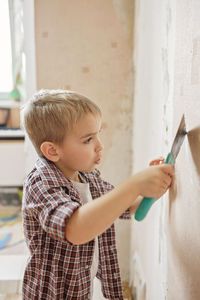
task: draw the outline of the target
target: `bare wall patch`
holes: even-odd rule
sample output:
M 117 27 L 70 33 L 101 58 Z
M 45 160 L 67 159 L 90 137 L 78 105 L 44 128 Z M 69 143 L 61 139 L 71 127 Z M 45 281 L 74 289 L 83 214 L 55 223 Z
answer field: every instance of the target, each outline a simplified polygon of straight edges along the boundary
M 193 39 L 193 49 L 191 67 L 191 84 L 194 85 L 199 84 L 200 82 L 200 37 Z

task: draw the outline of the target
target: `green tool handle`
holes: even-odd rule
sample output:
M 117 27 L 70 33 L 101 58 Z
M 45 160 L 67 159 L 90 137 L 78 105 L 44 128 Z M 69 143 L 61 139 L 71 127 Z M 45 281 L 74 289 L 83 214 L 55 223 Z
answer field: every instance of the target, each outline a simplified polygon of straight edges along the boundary
M 140 221 L 144 219 L 155 200 L 155 196 L 154 198 L 147 198 L 145 197 L 140 204 L 137 209 L 135 215 L 135 219 L 138 221 Z M 171 152 L 169 153 L 165 161 L 165 163 L 173 165 L 175 164 L 175 159 Z

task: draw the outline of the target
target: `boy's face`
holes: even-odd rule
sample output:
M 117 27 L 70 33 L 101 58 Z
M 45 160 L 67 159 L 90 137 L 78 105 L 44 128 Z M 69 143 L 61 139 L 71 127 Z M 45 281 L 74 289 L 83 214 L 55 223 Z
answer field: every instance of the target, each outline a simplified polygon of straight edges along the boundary
M 102 152 L 103 147 L 100 140 L 99 135 L 101 128 L 101 120 L 100 116 L 93 115 L 92 113 L 89 113 L 86 115 L 75 124 L 72 131 L 66 136 L 62 145 L 58 146 L 59 158 L 58 162 L 55 163 L 57 167 L 61 170 L 66 177 L 73 180 L 77 180 L 78 171 L 89 172 L 94 170 L 95 166 L 100 163 Z

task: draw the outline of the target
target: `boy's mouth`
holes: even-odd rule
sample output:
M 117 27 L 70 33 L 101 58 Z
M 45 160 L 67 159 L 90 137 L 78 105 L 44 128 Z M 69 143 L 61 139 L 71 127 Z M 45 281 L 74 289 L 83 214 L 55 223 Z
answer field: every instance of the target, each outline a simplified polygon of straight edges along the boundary
M 100 164 L 101 158 L 98 158 L 95 162 L 95 164 Z

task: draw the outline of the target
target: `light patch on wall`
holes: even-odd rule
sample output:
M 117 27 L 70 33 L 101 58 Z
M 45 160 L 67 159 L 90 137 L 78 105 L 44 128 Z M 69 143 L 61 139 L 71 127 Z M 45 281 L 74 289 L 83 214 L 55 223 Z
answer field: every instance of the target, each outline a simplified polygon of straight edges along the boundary
M 193 51 L 192 58 L 191 75 L 191 84 L 194 85 L 199 84 L 200 82 L 200 37 L 193 39 Z
M 134 252 L 134 254 L 132 258 L 131 270 L 132 276 L 130 277 L 132 280 L 130 283 L 131 291 L 133 298 L 137 300 L 146 300 L 146 283 L 145 279 L 144 274 L 139 256 L 137 252 Z
M 113 0 L 113 6 L 115 10 L 116 14 L 116 15 L 119 19 L 123 29 L 124 33 L 130 41 L 131 42 L 132 42 L 133 30 L 133 24 L 134 16 L 133 18 L 134 6 L 134 1 L 130 0 L 125 1 L 117 0 Z
M 166 48 L 162 48 L 162 58 L 163 74 L 163 82 L 164 94 L 166 98 L 166 102 L 168 100 L 169 92 L 169 86 L 170 82 L 168 66 L 168 49 Z

